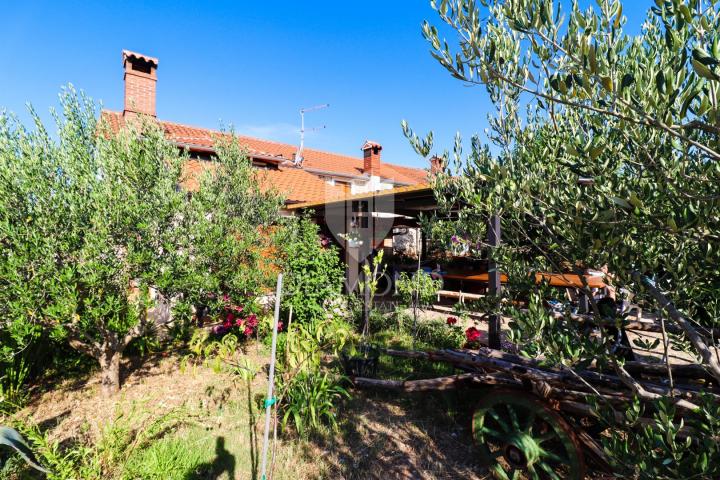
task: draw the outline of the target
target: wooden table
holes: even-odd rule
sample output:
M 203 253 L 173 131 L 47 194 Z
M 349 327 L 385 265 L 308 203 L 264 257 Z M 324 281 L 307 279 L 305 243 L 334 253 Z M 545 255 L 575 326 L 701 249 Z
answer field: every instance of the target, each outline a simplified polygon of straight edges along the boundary
M 552 286 L 556 287 L 575 288 L 583 288 L 585 285 L 579 274 L 563 273 L 553 273 L 539 272 L 535 274 L 535 281 L 537 285 L 546 280 Z M 489 279 L 489 273 L 485 273 L 471 274 L 449 273 L 440 275 L 444 279 L 466 281 L 482 283 L 488 283 Z M 589 288 L 603 288 L 607 286 L 601 276 L 591 275 L 583 275 Z M 506 274 L 501 274 L 501 283 L 507 283 L 508 278 Z
M 544 281 L 548 282 L 550 286 L 569 288 L 584 288 L 585 286 L 580 274 L 560 273 L 551 273 L 539 272 L 535 274 L 535 281 L 537 285 Z M 603 276 L 591 275 L 582 275 L 587 283 L 588 288 L 603 288 L 607 286 L 603 280 Z
M 482 283 L 489 283 L 489 273 L 469 274 L 459 274 L 442 274 L 440 278 L 447 279 L 465 281 L 477 282 Z M 508 278 L 506 274 L 501 274 L 501 282 L 506 283 Z

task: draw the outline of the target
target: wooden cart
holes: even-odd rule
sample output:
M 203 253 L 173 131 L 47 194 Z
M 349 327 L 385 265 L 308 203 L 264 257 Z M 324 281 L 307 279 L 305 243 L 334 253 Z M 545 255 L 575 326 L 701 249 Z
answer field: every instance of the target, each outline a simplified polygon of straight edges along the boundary
M 472 386 L 490 387 L 474 409 L 472 420 L 472 432 L 482 461 L 498 479 L 585 479 L 587 465 L 591 464 L 594 470 L 611 473 L 609 462 L 597 440 L 603 428 L 588 400 L 592 397 L 615 407 L 619 415 L 632 398 L 632 393 L 616 375 L 588 369 L 578 372 L 568 369 L 547 368 L 539 362 L 497 350 L 482 348 L 478 350 L 458 350 L 416 351 L 382 350 L 385 355 L 447 363 L 464 372 L 453 376 L 421 380 L 403 381 L 356 377 L 352 379 L 357 388 L 377 388 L 408 392 L 440 390 Z M 717 393 L 712 380 L 701 366 L 694 365 L 673 366 L 676 398 L 694 399 L 701 389 Z M 642 378 L 642 386 L 649 392 L 667 395 L 668 389 L 661 380 L 667 373 L 665 365 L 636 362 L 626 362 L 625 369 Z

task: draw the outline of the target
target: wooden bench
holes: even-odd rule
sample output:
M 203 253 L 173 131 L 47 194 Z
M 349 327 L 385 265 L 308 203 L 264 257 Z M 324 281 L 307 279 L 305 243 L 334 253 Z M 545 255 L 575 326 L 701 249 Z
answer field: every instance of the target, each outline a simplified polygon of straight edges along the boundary
M 461 291 L 439 290 L 437 292 L 438 302 L 440 302 L 441 297 L 450 298 L 454 298 L 459 300 L 461 304 L 464 304 L 466 299 L 471 300 L 478 300 L 486 296 L 481 294 L 467 293 Z

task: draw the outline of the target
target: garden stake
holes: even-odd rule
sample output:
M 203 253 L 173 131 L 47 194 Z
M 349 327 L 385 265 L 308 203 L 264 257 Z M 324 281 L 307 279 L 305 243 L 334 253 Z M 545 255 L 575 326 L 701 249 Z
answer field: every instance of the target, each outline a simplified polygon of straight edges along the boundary
M 276 400 L 273 396 L 274 376 L 276 350 L 277 342 L 277 334 L 280 309 L 283 274 L 279 273 L 277 281 L 276 298 L 273 329 L 271 353 L 268 383 L 268 392 L 264 403 L 265 411 L 265 425 L 263 443 L 261 477 L 262 480 L 267 480 L 266 475 L 268 446 L 269 440 L 269 434 L 271 415 L 271 410 Z

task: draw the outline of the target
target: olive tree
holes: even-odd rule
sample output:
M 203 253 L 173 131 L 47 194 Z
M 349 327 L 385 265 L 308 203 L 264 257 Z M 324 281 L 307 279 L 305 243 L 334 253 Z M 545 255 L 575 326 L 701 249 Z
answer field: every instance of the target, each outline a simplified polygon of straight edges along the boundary
M 437 27 L 425 22 L 422 32 L 431 45 L 431 53 L 452 76 L 470 85 L 484 85 L 495 108 L 488 133 L 493 149 L 474 136 L 467 156 L 458 137 L 452 154 L 446 153 L 447 173 L 436 177 L 435 186 L 439 199 L 449 213 L 462 206 L 454 220 L 460 228 L 477 235 L 495 213 L 501 216 L 504 244 L 490 253 L 515 282 L 515 291 L 536 289 L 528 279 L 528 271 L 608 266 L 616 286 L 644 293 L 661 309 L 663 320 L 671 322 L 683 333 L 679 340 L 717 380 L 720 372 L 713 333 L 720 314 L 720 191 L 720 107 L 720 8 L 717 1 L 690 0 L 656 1 L 637 37 L 624 33 L 625 20 L 620 0 L 600 0 L 583 10 L 576 1 L 566 13 L 559 2 L 544 0 L 450 1 L 432 2 L 441 19 L 457 39 L 444 41 Z M 670 406 L 707 414 L 704 406 L 671 396 L 665 399 L 646 391 L 624 368 L 609 338 L 594 343 L 576 329 L 562 327 L 539 308 L 539 319 L 514 311 L 516 332 L 526 353 L 541 354 L 570 367 L 596 361 L 612 369 L 644 401 L 668 401 Z M 662 457 L 646 475 L 686 475 L 701 468 L 681 461 L 662 463 Z M 429 144 L 404 127 L 417 152 L 427 156 Z M 674 454 L 688 451 L 668 441 L 661 444 Z M 717 444 L 704 450 L 705 457 L 718 458 Z M 510 302 L 498 303 L 499 308 L 513 309 Z M 593 302 L 592 314 L 601 317 L 598 306 Z
M 278 202 L 274 195 L 259 193 L 249 160 L 230 135 L 218 147 L 218 157 L 213 168 L 200 179 L 201 191 L 191 196 L 182 186 L 189 184 L 183 166 L 188 157 L 165 139 L 162 131 L 152 119 L 138 117 L 117 133 L 98 120 L 94 103 L 70 88 L 61 95 L 62 111 L 54 114 L 58 130 L 56 136 L 50 133 L 31 109 L 34 125 L 27 129 L 15 116 L 0 114 L 0 317 L 1 326 L 18 349 L 43 331 L 99 361 L 103 389 L 107 394 L 119 390 L 120 359 L 125 348 L 152 325 L 147 312 L 153 305 L 152 289 L 168 297 L 197 298 L 208 294 L 238 296 L 256 294 L 260 283 L 251 267 L 257 260 L 258 225 L 277 212 Z

